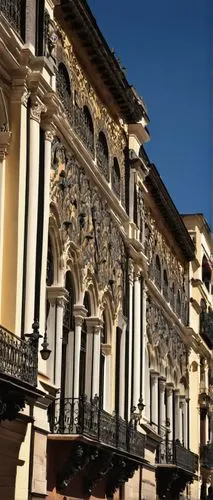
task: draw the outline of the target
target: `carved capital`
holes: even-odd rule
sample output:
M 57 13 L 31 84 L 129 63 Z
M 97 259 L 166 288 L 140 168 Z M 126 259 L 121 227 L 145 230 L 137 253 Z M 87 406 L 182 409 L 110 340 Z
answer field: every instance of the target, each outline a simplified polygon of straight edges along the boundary
M 170 396 L 172 395 L 173 391 L 173 385 L 171 384 L 167 384 L 166 387 L 166 392 L 167 396 L 171 397 Z
M 79 304 L 75 304 L 73 308 L 73 315 L 75 319 L 75 326 L 79 326 L 81 327 L 85 318 L 87 315 L 87 310 L 84 306 L 84 305 Z
M 32 103 L 30 111 L 30 118 L 40 123 L 41 117 L 41 113 L 47 112 L 46 111 L 46 107 L 38 97 L 33 97 L 32 99 Z
M 153 384 L 157 383 L 158 377 L 159 377 L 159 373 L 155 371 L 151 371 L 150 373 L 151 379 L 151 383 Z
M 3 161 L 5 157 L 6 153 L 7 154 L 10 141 L 11 137 L 11 132 L 0 132 L 0 161 Z
M 67 296 L 68 296 L 67 290 L 63 287 L 57 286 L 48 286 L 46 287 L 47 293 L 47 297 L 51 305 L 57 305 L 57 307 L 64 307 L 67 300 Z
M 166 382 L 166 380 L 162 378 L 160 378 L 159 381 L 159 388 L 160 392 L 165 392 Z
M 25 88 L 23 93 L 21 97 L 21 104 L 22 104 L 26 107 L 27 107 L 29 96 L 30 98 L 30 91 L 26 88 Z
M 87 329 L 87 333 L 98 334 L 96 335 L 100 334 L 103 327 L 103 322 L 100 318 L 96 317 L 89 317 L 87 318 L 86 319 Z
M 111 353 L 112 349 L 110 344 L 101 344 L 101 352 L 104 356 L 108 356 L 112 354 Z
M 133 260 L 131 259 L 129 259 L 128 268 L 128 277 L 130 284 L 133 284 L 134 280 L 134 267 Z

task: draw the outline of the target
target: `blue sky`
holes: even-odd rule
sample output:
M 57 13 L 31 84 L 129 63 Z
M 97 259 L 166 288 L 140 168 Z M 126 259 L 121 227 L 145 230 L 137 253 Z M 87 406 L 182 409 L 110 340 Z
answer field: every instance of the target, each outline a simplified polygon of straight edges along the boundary
M 144 98 L 150 119 L 151 142 L 146 146 L 151 161 L 155 163 L 180 213 L 203 212 L 212 226 L 212 195 L 213 191 L 212 174 L 212 128 L 211 124 L 212 112 L 212 79 L 213 47 L 212 34 L 213 4 L 212 0 L 131 0 L 131 2 L 123 0 L 89 0 L 88 2 L 110 47 L 114 49 L 126 69 L 129 82 L 135 86 L 139 94 Z

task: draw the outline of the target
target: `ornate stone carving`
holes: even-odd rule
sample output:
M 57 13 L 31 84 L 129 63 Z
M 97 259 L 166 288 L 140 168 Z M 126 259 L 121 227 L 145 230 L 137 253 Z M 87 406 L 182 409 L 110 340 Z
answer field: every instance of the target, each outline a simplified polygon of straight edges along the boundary
M 33 95 L 32 102 L 32 103 L 30 111 L 30 118 L 40 123 L 41 115 L 41 113 L 46 111 L 46 108 L 44 104 L 35 96 L 35 98 Z
M 103 130 L 106 135 L 108 144 L 110 157 L 110 164 L 114 163 L 112 158 L 116 157 L 119 163 L 121 176 L 121 186 L 125 174 L 124 153 L 124 149 L 127 145 L 125 134 L 125 132 L 121 123 L 117 123 L 110 115 L 108 110 L 99 99 L 94 89 L 88 81 L 86 76 L 79 64 L 74 52 L 73 48 L 68 38 L 64 32 L 60 27 L 57 27 L 57 34 L 58 38 L 57 49 L 57 58 L 58 62 L 63 61 L 64 63 L 69 69 L 72 76 L 72 90 L 75 97 L 75 103 L 78 108 L 82 109 L 84 105 L 88 106 L 91 112 L 94 123 L 94 132 L 97 137 L 100 130 Z
M 98 284 L 100 292 L 108 292 L 112 299 L 116 311 L 121 301 L 124 288 L 125 251 L 124 244 L 117 225 L 114 221 L 109 209 L 106 201 L 102 199 L 93 183 L 89 180 L 84 171 L 80 166 L 74 156 L 67 152 L 61 143 L 56 138 L 52 144 L 51 197 L 52 201 L 56 206 L 60 216 L 61 224 L 64 230 L 64 236 L 66 245 L 69 249 L 71 244 L 78 253 L 78 261 L 84 280 L 88 273 L 94 276 Z
M 173 364 L 179 363 L 181 372 L 182 374 L 186 367 L 187 357 L 187 349 L 180 337 L 177 329 L 171 324 L 167 320 L 162 311 L 155 303 L 148 294 L 147 301 L 146 315 L 147 325 L 147 334 L 149 341 L 153 348 L 157 347 L 161 357 L 169 356 L 172 363 Z
M 44 49 L 44 53 L 46 57 L 50 58 L 51 57 L 55 62 L 56 56 L 56 47 L 58 39 L 57 31 L 56 26 L 53 20 L 50 19 L 50 16 L 47 10 L 45 10 L 44 19 L 44 45 L 45 45 Z
M 162 280 L 163 278 L 163 270 L 165 269 L 167 276 L 169 289 L 167 291 L 168 296 L 170 299 L 170 303 L 173 309 L 176 309 L 174 294 L 177 296 L 178 289 L 180 293 L 180 303 L 177 307 L 177 313 L 185 324 L 187 321 L 187 306 L 188 302 L 185 287 L 185 271 L 184 267 L 173 252 L 167 243 L 164 236 L 158 229 L 157 224 L 152 215 L 150 210 L 145 207 L 145 239 L 144 243 L 145 253 L 148 259 L 149 265 L 149 275 L 152 280 L 155 280 L 155 263 L 156 255 L 158 255 L 161 263 L 162 273 Z

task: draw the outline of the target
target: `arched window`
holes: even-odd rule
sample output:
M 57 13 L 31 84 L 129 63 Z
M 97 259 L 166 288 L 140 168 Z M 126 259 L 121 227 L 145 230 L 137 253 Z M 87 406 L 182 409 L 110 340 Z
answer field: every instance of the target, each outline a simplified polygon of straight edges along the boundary
M 176 312 L 178 316 L 181 316 L 181 298 L 180 291 L 179 289 L 177 293 L 176 304 Z
M 168 301 L 169 296 L 168 291 L 168 279 L 166 270 L 164 268 L 163 275 L 163 294 L 166 300 Z
M 75 303 L 75 296 L 73 280 L 71 273 L 68 271 L 66 274 L 66 278 L 65 287 L 68 293 L 67 296 L 67 301 L 66 301 L 64 309 L 63 324 L 64 329 L 68 332 L 72 330 L 74 330 L 74 322 L 73 311 L 73 307 Z
M 86 147 L 90 150 L 93 155 L 94 153 L 94 130 L 92 118 L 89 110 L 87 106 L 84 106 L 83 109 L 83 128 L 82 126 L 83 132 L 83 137 Z
M 112 187 L 113 191 L 114 191 L 118 198 L 120 198 L 121 192 L 121 184 L 120 173 L 120 169 L 119 164 L 117 158 L 114 158 L 111 175 L 111 179 Z
M 68 119 L 71 123 L 73 121 L 72 102 L 72 98 L 71 85 L 69 75 L 65 65 L 61 62 L 58 67 L 58 70 L 56 74 L 56 87 L 57 91 L 66 111 Z
M 80 361 L 79 382 L 79 396 L 83 396 L 85 393 L 85 388 L 86 366 L 86 362 L 87 340 L 87 326 L 86 319 L 84 319 L 82 326 L 81 332 L 81 336 L 80 357 Z M 86 308 L 87 312 L 87 317 L 92 315 L 91 314 L 90 297 L 88 292 L 85 292 L 84 301 L 84 307 Z
M 209 291 L 210 291 L 211 275 L 211 268 L 209 263 L 205 255 L 204 254 L 202 261 L 202 280 L 205 285 L 206 289 Z
M 102 130 L 99 134 L 99 135 L 97 143 L 96 152 L 97 163 L 100 169 L 107 181 L 109 181 L 109 158 L 108 147 L 107 143 L 106 138 Z
M 76 299 L 75 294 L 75 290 L 72 275 L 69 270 L 66 274 L 65 287 L 67 291 L 67 300 L 65 304 L 63 320 L 63 328 L 62 351 L 61 375 L 61 393 L 60 393 L 62 400 L 65 396 L 66 376 L 66 371 L 68 367 L 67 362 L 67 349 L 68 341 L 71 340 L 70 335 L 70 331 L 74 332 L 74 326 L 73 307 L 75 303 Z
M 51 286 L 53 284 L 54 280 L 54 260 L 52 248 L 50 237 L 48 239 L 48 246 L 47 265 L 47 269 L 46 282 L 47 286 Z
M 104 396 L 105 384 L 104 386 L 105 378 L 105 356 L 103 352 L 103 350 L 101 347 L 100 360 L 100 383 L 99 394 L 100 408 L 103 408 L 104 404 Z M 107 342 L 107 329 L 106 314 L 104 311 L 103 316 L 103 326 L 101 340 L 101 344 L 106 344 Z
M 156 286 L 161 290 L 162 283 L 161 282 L 161 265 L 160 260 L 158 255 L 157 254 L 155 261 L 155 276 L 154 274 L 155 282 Z
M 170 298 L 170 303 L 172 308 L 174 309 L 175 307 L 175 287 L 174 282 L 171 287 Z

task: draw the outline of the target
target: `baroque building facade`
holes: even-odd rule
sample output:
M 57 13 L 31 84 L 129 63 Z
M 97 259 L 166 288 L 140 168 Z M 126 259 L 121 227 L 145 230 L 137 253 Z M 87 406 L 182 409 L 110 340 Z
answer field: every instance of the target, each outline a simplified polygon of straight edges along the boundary
M 210 296 L 194 296 L 200 278 L 202 290 L 206 287 L 206 271 L 209 279 L 209 252 L 204 274 L 197 278 L 198 256 L 204 240 L 193 243 L 187 217 L 182 221 L 154 165 L 150 161 L 142 145 L 149 140 L 147 111 L 143 101 L 129 84 L 119 63 L 105 41 L 86 2 L 82 0 L 40 1 L 5 1 L 0 3 L 0 45 L 1 49 L 0 88 L 1 199 L 0 204 L 0 303 L 1 307 L 0 352 L 0 432 L 2 446 L 0 456 L 0 495 L 4 500 L 102 498 L 128 500 L 179 499 L 181 495 L 195 500 L 200 497 L 200 471 L 202 475 L 202 495 L 210 478 L 205 467 L 198 469 L 199 444 L 207 445 L 205 412 L 198 412 L 198 403 L 203 409 L 200 388 L 201 373 L 211 374 L 211 345 L 206 342 L 206 324 Z M 191 421 L 195 414 L 200 437 L 193 432 Z M 200 331 L 200 313 L 205 325 Z

